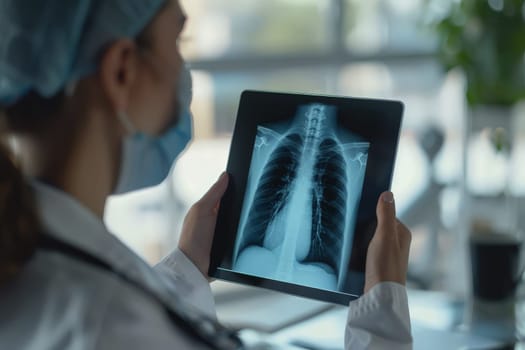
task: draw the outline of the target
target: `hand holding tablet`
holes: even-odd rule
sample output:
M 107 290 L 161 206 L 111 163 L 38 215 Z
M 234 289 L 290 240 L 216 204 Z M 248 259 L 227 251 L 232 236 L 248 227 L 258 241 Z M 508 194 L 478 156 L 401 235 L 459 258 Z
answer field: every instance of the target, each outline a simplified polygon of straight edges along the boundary
M 242 94 L 227 170 L 230 175 L 229 187 L 221 203 L 213 244 L 209 274 L 218 278 L 269 288 L 312 298 L 344 304 L 362 294 L 364 285 L 364 272 L 367 248 L 376 226 L 375 207 L 380 193 L 389 190 L 401 121 L 402 104 L 394 101 L 270 93 L 247 91 Z
M 383 282 L 394 282 L 405 285 L 408 266 L 409 251 L 411 240 L 411 234 L 407 227 L 396 218 L 394 195 L 390 192 L 384 192 L 379 198 L 376 211 L 378 223 L 374 236 L 369 245 L 367 252 L 366 271 L 364 291 L 366 293 L 377 284 Z

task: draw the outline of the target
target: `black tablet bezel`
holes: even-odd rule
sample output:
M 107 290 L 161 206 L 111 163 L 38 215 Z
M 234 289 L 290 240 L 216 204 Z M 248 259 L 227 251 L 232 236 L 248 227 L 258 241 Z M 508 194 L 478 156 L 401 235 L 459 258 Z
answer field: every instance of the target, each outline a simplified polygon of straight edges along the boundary
M 232 140 L 227 168 L 230 178 L 229 186 L 221 201 L 212 248 L 209 275 L 220 279 L 270 289 L 309 298 L 345 305 L 362 295 L 364 284 L 364 272 L 367 248 L 377 224 L 375 210 L 378 197 L 382 192 L 390 189 L 397 149 L 404 106 L 400 101 L 329 96 L 255 91 L 247 90 L 242 93 Z M 257 128 L 261 124 L 286 119 L 295 114 L 298 106 L 316 103 L 336 106 L 338 122 L 370 141 L 370 145 L 362 195 L 360 200 L 351 255 L 348 265 L 348 276 L 345 288 L 349 293 L 323 290 L 305 286 L 247 275 L 222 267 L 231 262 L 245 191 Z

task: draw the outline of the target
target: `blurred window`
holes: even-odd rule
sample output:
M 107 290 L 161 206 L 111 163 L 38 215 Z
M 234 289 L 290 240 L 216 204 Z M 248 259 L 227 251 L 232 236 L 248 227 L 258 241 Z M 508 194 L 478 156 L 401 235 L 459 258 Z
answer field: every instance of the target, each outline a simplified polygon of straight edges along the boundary
M 186 30 L 188 41 L 184 44 L 183 55 L 188 59 L 212 59 L 264 55 L 262 56 L 320 52 L 328 50 L 332 44 L 333 37 L 330 24 L 332 20 L 330 14 L 332 0 L 214 0 L 192 0 L 181 2 L 189 15 L 188 25 Z
M 435 41 L 428 28 L 424 27 L 422 13 L 425 13 L 426 0 L 371 0 L 367 1 L 351 0 L 344 0 L 344 42 L 349 51 L 372 54 L 388 51 L 393 52 L 431 52 L 435 45 Z

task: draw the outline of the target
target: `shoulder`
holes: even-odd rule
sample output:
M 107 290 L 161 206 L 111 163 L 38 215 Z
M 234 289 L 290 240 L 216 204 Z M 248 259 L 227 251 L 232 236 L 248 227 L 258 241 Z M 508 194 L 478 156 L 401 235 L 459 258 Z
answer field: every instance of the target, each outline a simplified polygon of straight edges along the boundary
M 108 349 L 151 348 L 160 349 L 179 344 L 191 343 L 171 325 L 162 306 L 137 289 L 107 271 L 59 254 L 51 253 L 37 253 L 14 283 L 0 292 L 0 309 L 5 310 L 4 316 L 0 315 L 0 337 L 14 348 L 29 348 L 36 346 L 40 349 Z M 12 327 L 4 327 L 8 322 Z
M 54 349 L 59 348 L 92 349 L 102 330 L 107 314 L 119 300 L 119 295 L 130 303 L 139 302 L 126 285 L 107 272 L 82 262 L 55 253 L 37 252 L 18 277 L 0 290 L 0 328 L 0 338 L 13 348 L 27 348 Z
M 99 331 L 100 324 L 115 292 L 122 288 L 117 281 L 108 274 L 91 267 L 58 254 L 37 252 L 18 277 L 0 291 L 0 309 L 5 310 L 0 316 L 0 338 L 9 339 L 11 344 L 20 345 L 11 348 L 30 348 L 33 342 L 45 340 L 44 344 L 38 343 L 38 348 L 42 349 L 61 348 L 68 348 L 68 342 L 73 342 L 74 334 L 82 334 L 84 343 L 88 343 Z M 13 326 L 7 327 L 3 326 L 4 322 L 8 322 Z

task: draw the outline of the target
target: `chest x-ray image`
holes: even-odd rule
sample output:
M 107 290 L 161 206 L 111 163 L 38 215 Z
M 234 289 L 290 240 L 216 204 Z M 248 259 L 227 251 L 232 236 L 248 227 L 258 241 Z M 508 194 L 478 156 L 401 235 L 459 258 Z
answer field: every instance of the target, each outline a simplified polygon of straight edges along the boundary
M 356 217 L 360 201 L 368 156 L 369 142 L 337 124 L 336 107 L 320 104 L 298 106 L 296 114 L 286 121 L 258 125 L 253 150 L 248 180 L 235 243 L 233 259 L 233 270 L 250 275 L 322 289 L 342 292 L 351 251 Z

